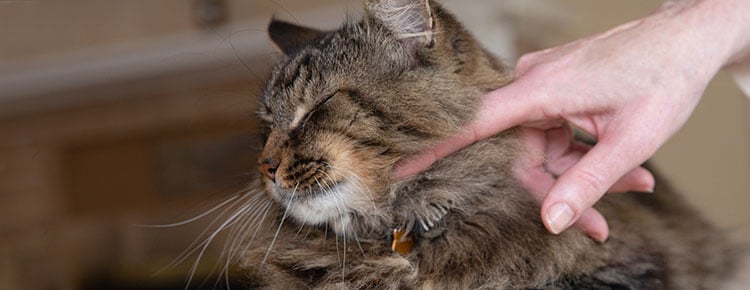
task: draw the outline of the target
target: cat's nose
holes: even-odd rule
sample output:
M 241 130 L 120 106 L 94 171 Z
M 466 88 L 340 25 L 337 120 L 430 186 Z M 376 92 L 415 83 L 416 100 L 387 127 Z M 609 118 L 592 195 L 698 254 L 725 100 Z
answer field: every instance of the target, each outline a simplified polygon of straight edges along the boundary
M 275 174 L 277 169 L 279 165 L 278 161 L 272 158 L 268 158 L 260 160 L 259 169 L 263 175 L 264 175 L 269 178 L 272 182 L 275 182 Z
M 286 134 L 280 133 L 276 131 L 272 131 L 269 135 L 265 145 L 258 159 L 259 169 L 263 175 L 269 178 L 273 182 L 275 182 L 275 175 L 280 164 L 281 146 L 287 137 Z

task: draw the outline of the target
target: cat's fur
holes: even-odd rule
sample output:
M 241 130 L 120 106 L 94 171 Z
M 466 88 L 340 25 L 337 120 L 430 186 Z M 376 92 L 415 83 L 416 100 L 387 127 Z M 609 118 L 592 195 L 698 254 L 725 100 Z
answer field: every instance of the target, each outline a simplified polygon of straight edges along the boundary
M 389 173 L 397 162 L 456 132 L 473 117 L 482 95 L 511 81 L 511 72 L 478 44 L 449 13 L 433 2 L 422 0 L 369 0 L 362 21 L 349 23 L 334 32 L 323 32 L 273 20 L 268 32 L 285 55 L 272 73 L 261 99 L 259 116 L 267 124 L 267 141 L 260 159 L 266 197 L 274 201 L 267 227 L 246 239 L 250 249 L 241 254 L 241 263 L 247 270 L 249 286 L 276 289 L 331 288 L 372 289 L 538 289 L 714 289 L 731 267 L 730 250 L 721 236 L 661 180 L 652 195 L 636 193 L 608 195 L 596 206 L 608 219 L 611 230 L 609 240 L 601 244 L 572 229 L 556 236 L 548 233 L 541 223 L 538 204 L 509 174 L 510 163 L 524 151 L 513 130 L 479 142 L 434 164 L 425 172 L 405 180 L 392 180 Z M 413 250 L 405 255 L 391 250 L 393 228 L 407 229 L 415 240 Z

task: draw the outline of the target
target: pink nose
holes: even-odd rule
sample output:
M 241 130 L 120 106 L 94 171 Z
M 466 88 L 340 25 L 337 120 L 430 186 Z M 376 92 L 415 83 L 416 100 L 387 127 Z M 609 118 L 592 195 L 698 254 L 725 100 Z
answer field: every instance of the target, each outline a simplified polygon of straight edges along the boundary
M 270 158 L 266 158 L 266 159 L 261 160 L 259 165 L 259 169 L 262 174 L 267 177 L 272 181 L 276 180 L 275 179 L 275 175 L 279 162 L 274 159 Z
M 272 131 L 258 159 L 259 169 L 264 176 L 268 177 L 271 181 L 275 181 L 275 174 L 280 164 L 281 146 L 288 137 L 284 134 L 276 131 Z

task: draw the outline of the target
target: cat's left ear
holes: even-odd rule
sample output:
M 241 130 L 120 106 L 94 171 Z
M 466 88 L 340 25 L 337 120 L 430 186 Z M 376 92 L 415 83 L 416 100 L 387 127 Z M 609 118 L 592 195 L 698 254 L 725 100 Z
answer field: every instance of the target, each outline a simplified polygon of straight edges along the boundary
M 376 19 L 391 31 L 405 44 L 411 49 L 418 49 L 422 47 L 428 47 L 434 45 L 434 19 L 429 0 L 367 0 L 366 7 L 368 15 Z
M 312 43 L 317 38 L 321 36 L 324 32 L 315 29 L 309 28 L 286 22 L 275 19 L 272 19 L 268 27 L 268 33 L 272 41 L 287 55 L 294 54 L 302 48 Z

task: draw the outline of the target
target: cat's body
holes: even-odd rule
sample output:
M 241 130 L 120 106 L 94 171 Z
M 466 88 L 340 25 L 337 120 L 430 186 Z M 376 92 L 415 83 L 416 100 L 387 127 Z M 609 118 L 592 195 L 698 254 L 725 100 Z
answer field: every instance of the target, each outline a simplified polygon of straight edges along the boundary
M 275 202 L 266 228 L 247 238 L 251 248 L 240 256 L 242 265 L 248 269 L 249 286 L 275 289 L 328 288 L 377 289 L 714 289 L 731 267 L 731 252 L 723 237 L 660 181 L 653 194 L 636 193 L 608 195 L 596 206 L 610 222 L 610 239 L 602 244 L 573 229 L 557 236 L 547 233 L 540 220 L 538 203 L 509 174 L 515 159 L 525 152 L 514 129 L 475 144 L 436 163 L 424 173 L 399 181 L 391 180 L 390 173 L 395 163 L 458 131 L 473 116 L 482 95 L 511 81 L 510 71 L 493 58 L 444 10 L 430 1 L 395 0 L 391 1 L 368 1 L 365 20 L 326 34 L 275 21 L 270 28 L 271 36 L 288 56 L 275 68 L 261 102 L 261 118 L 269 123 L 268 140 L 260 159 L 267 197 Z M 395 228 L 405 233 L 415 244 L 401 252 L 392 250 Z

